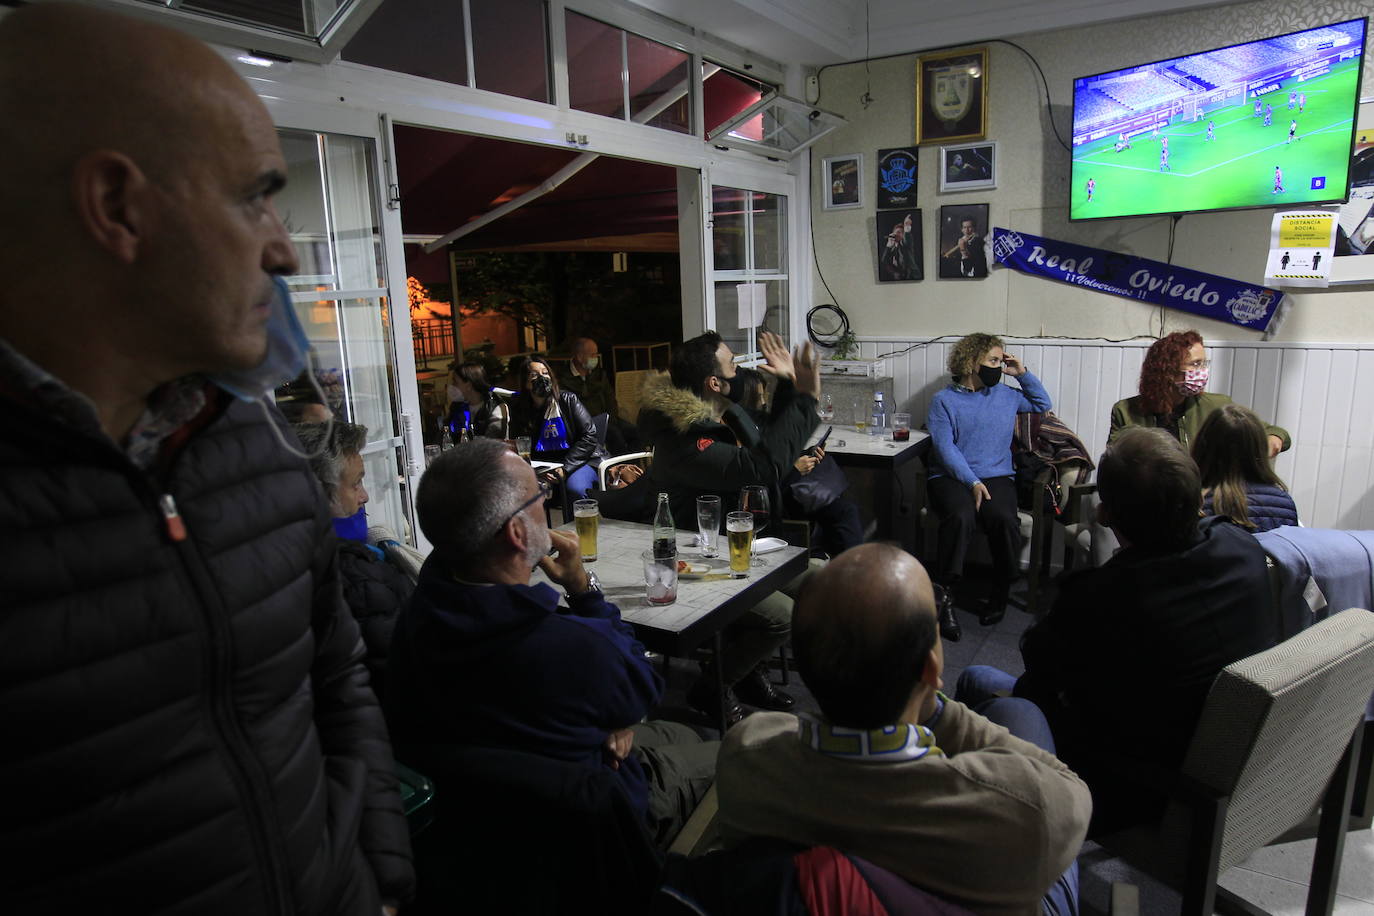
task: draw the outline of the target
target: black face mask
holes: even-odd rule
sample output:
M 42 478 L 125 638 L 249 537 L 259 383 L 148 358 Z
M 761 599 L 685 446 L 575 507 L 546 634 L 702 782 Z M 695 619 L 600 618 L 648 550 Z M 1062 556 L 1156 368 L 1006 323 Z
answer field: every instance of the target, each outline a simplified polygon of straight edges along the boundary
M 978 377 L 985 387 L 990 388 L 1000 383 L 1001 378 L 1003 374 L 1001 367 L 980 366 L 977 371 Z
M 725 382 L 727 387 L 725 391 L 721 393 L 724 397 L 733 403 L 740 404 L 743 394 L 743 385 L 737 384 L 735 379 L 729 379 L 723 376 L 717 376 L 715 377 Z
M 548 376 L 538 375 L 531 380 L 531 390 L 533 394 L 541 398 L 547 398 L 553 393 L 553 386 L 552 381 Z

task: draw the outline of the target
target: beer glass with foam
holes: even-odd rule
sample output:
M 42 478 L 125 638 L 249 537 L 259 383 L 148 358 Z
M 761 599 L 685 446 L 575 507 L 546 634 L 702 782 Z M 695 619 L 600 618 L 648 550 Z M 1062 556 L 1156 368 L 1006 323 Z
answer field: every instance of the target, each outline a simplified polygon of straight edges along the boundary
M 735 578 L 746 578 L 749 571 L 754 532 L 754 520 L 751 512 L 737 512 L 727 514 L 726 526 L 731 575 Z
M 582 559 L 587 562 L 596 561 L 598 554 L 599 507 L 596 499 L 581 499 L 575 501 L 573 506 L 575 523 Z

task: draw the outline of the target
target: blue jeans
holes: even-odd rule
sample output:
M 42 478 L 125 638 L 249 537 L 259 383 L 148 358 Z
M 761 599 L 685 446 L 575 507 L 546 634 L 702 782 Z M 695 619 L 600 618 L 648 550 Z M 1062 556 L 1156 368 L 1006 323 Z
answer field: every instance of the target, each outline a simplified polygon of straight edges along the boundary
M 962 672 L 956 685 L 955 698 L 991 721 L 1004 727 L 1015 736 L 1031 743 L 1051 754 L 1055 753 L 1055 746 L 1048 722 L 1039 708 L 1028 700 L 1010 697 L 1016 678 L 992 666 L 970 666 Z M 1079 881 L 1078 867 L 1076 859 L 1047 891 L 1042 901 L 1045 916 L 1074 916 L 1078 915 Z
M 569 475 L 565 483 L 571 499 L 578 499 L 585 498 L 589 490 L 593 489 L 597 482 L 597 470 L 592 464 L 584 464 Z

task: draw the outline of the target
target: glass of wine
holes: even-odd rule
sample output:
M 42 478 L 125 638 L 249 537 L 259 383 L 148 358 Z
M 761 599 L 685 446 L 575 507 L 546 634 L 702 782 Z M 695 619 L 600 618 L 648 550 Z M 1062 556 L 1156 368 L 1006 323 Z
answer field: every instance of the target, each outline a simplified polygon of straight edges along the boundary
M 754 524 L 753 530 L 755 547 L 754 558 L 751 565 L 755 567 L 761 567 L 765 564 L 758 558 L 756 548 L 758 538 L 767 526 L 770 518 L 769 496 L 767 487 L 760 485 L 748 485 L 740 489 L 738 507 L 740 511 L 747 511 L 753 516 Z

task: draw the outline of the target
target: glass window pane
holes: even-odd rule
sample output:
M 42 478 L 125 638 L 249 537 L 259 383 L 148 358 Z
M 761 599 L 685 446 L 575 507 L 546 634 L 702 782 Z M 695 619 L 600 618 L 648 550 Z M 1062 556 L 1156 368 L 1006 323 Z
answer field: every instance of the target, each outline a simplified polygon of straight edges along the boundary
M 572 11 L 567 11 L 565 28 L 567 52 L 570 107 L 574 109 L 623 119 L 625 115 L 622 75 L 622 30 L 605 24 Z
M 752 267 L 754 271 L 785 273 L 787 269 L 786 228 L 786 197 L 760 192 L 749 192 L 752 198 L 753 262 Z
M 391 324 L 386 299 L 296 301 L 297 312 L 316 357 L 318 378 L 329 405 L 339 418 L 368 427 L 364 454 L 369 502 L 367 508 L 370 523 L 386 525 L 401 535 L 405 530 L 403 505 L 397 480 L 398 466 L 392 439 L 399 434 L 394 396 L 396 381 L 392 367 Z
M 725 123 L 773 90 L 773 86 L 719 67 L 718 65 L 702 61 L 704 122 L 708 133 L 716 127 Z M 761 113 L 731 131 L 749 139 L 757 141 L 762 139 L 763 129 L 763 117 Z
M 715 270 L 742 270 L 746 268 L 745 205 L 748 192 L 726 187 L 714 186 L 712 195 L 713 243 L 713 266 Z
M 787 282 L 782 280 L 761 281 L 757 280 L 732 279 L 715 282 L 715 328 L 736 355 L 757 352 L 756 334 L 759 329 L 768 330 L 780 335 L 789 346 L 787 312 Z M 764 299 L 763 321 L 759 328 L 741 328 L 741 294 L 752 297 L 753 293 L 748 290 L 761 286 Z
M 343 50 L 342 59 L 384 69 L 461 85 L 467 85 L 466 36 L 461 2 L 453 0 L 407 0 L 403 3 L 388 0 L 381 4 Z
M 631 118 L 651 126 L 685 133 L 690 132 L 689 79 L 690 58 L 687 53 L 633 34 L 626 34 Z
M 478 88 L 540 102 L 550 102 L 549 57 L 544 0 L 470 0 L 475 81 Z M 450 0 L 452 7 L 460 5 Z
M 300 260 L 300 270 L 289 281 L 295 290 L 348 290 L 375 289 L 384 286 L 379 220 L 376 205 L 375 172 L 372 141 L 364 138 L 283 130 L 278 132 L 287 164 L 288 183 L 276 199 L 277 209 L 288 229 Z

